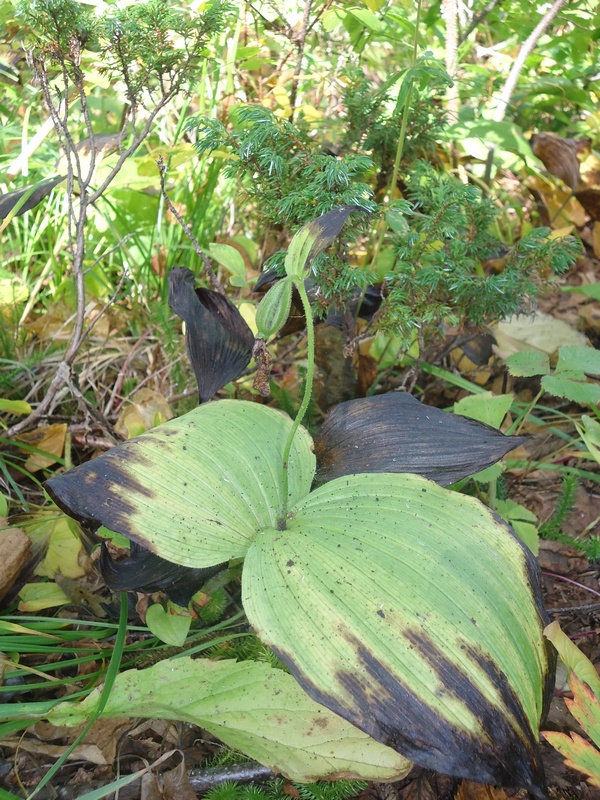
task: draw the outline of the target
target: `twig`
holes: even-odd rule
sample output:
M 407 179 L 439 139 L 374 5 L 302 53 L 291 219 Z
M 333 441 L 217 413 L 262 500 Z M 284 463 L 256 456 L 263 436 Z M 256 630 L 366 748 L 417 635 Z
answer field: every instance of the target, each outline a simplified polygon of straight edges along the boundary
M 499 97 L 498 102 L 493 118 L 497 122 L 501 122 L 504 118 L 505 114 L 518 80 L 527 58 L 531 53 L 535 47 L 539 39 L 556 16 L 563 6 L 565 6 L 568 0 L 555 0 L 552 6 L 548 9 L 532 32 L 523 43 L 515 60 Z
M 501 4 L 504 0 L 490 0 L 484 8 L 475 16 L 473 18 L 467 29 L 461 34 L 458 41 L 458 45 L 460 46 L 478 26 L 482 21 L 496 6 Z
M 295 44 L 297 49 L 297 61 L 292 81 L 292 86 L 290 100 L 290 104 L 292 111 L 292 117 L 295 109 L 297 96 L 299 78 L 302 70 L 302 64 L 307 34 L 308 34 L 309 19 L 312 5 L 312 0 L 306 0 L 302 18 L 300 30 L 294 36 L 292 40 Z
M 591 604 L 568 607 L 547 608 L 548 613 L 553 614 L 565 614 L 573 612 L 578 612 L 582 611 L 587 612 L 597 611 L 600 610 L 600 603 L 593 603 Z
M 229 781 L 234 781 L 240 784 L 263 783 L 277 777 L 270 769 L 255 762 L 247 762 L 241 764 L 237 764 L 200 770 L 188 770 L 188 777 L 192 790 L 198 794 L 202 794 Z M 55 797 L 59 800 L 73 800 L 85 793 L 103 788 L 106 784 L 97 782 L 81 784 L 72 783 L 56 789 L 52 796 L 45 790 L 37 794 L 38 800 L 50 800 L 51 797 Z M 141 778 L 119 789 L 119 800 L 136 800 L 140 797 Z
M 159 172 L 161 193 L 167 207 L 182 228 L 184 232 L 193 245 L 194 249 L 203 262 L 204 269 L 213 286 L 220 294 L 225 295 L 225 292 L 212 267 L 209 258 L 199 244 L 189 227 L 175 207 L 169 198 L 166 191 L 165 180 L 167 167 L 161 156 L 157 160 L 157 164 Z

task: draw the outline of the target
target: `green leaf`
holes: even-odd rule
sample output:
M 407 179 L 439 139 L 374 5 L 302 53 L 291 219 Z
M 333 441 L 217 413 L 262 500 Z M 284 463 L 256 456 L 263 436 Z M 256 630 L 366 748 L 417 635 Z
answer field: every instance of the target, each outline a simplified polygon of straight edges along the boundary
M 32 413 L 32 408 L 28 402 L 20 400 L 9 400 L 0 398 L 0 411 L 8 412 L 17 415 L 23 415 Z
M 45 583 L 26 583 L 19 592 L 20 602 L 18 607 L 19 611 L 26 612 L 35 613 L 42 610 L 68 604 L 69 599 L 58 585 L 53 582 Z
M 524 350 L 519 352 L 514 353 L 507 358 L 505 362 L 511 375 L 518 377 L 530 377 L 540 375 L 547 375 L 550 371 L 549 359 L 546 353 L 538 351 Z
M 569 669 L 573 671 L 578 678 L 588 684 L 597 696 L 600 697 L 600 679 L 596 670 L 593 664 L 562 630 L 558 621 L 554 621 L 544 629 L 544 634 L 552 643 L 558 652 L 561 659 Z
M 310 265 L 313 259 L 331 244 L 340 232 L 349 214 L 360 209 L 356 206 L 341 206 L 330 211 L 304 225 L 294 236 L 291 241 L 285 259 L 285 267 L 287 275 L 299 279 L 303 279 L 305 271 Z
M 320 779 L 353 778 L 384 780 L 398 779 L 406 775 L 412 765 L 391 749 L 383 746 L 308 697 L 291 676 L 264 663 L 253 662 L 215 661 L 185 657 L 170 661 L 165 660 L 145 670 L 130 670 L 117 676 L 102 717 L 143 717 L 178 720 L 201 726 L 233 749 L 240 750 L 250 757 L 293 780 L 307 782 Z M 88 718 L 97 706 L 99 693 L 97 688 L 81 703 L 65 702 L 51 711 L 47 718 L 57 725 L 76 725 Z
M 600 385 L 571 379 L 571 373 L 564 372 L 559 374 L 547 375 L 542 378 L 541 384 L 544 391 L 557 397 L 565 398 L 577 403 L 582 404 L 596 405 L 600 403 Z
M 84 523 L 104 526 L 133 540 L 171 562 L 190 567 L 208 567 L 244 555 L 251 542 L 264 527 L 275 527 L 283 504 L 282 469 L 283 450 L 292 422 L 286 415 L 265 406 L 245 401 L 224 400 L 203 405 L 188 413 L 127 442 L 47 483 L 47 490 L 61 508 Z M 294 440 L 289 469 L 289 504 L 293 505 L 309 491 L 315 468 L 310 435 L 301 427 Z
M 483 782 L 527 788 L 542 799 L 544 779 L 537 743 L 549 662 L 544 638 L 537 562 L 506 525 L 476 500 L 447 491 L 421 477 L 409 475 L 361 474 L 337 479 L 316 490 L 289 512 L 286 531 L 268 530 L 250 545 L 243 570 L 243 602 L 250 621 L 262 640 L 274 649 L 309 695 L 418 764 L 443 773 Z
M 151 632 L 161 640 L 167 644 L 180 647 L 185 643 L 192 621 L 191 617 L 178 614 L 172 614 L 168 609 L 166 612 L 160 603 L 155 603 L 148 608 L 146 615 L 146 623 Z
M 597 283 L 585 284 L 578 286 L 561 286 L 561 291 L 570 292 L 584 295 L 593 299 L 600 301 L 600 282 Z
M 230 245 L 218 243 L 211 243 L 209 246 L 210 253 L 215 260 L 226 268 L 232 275 L 231 283 L 235 286 L 242 287 L 247 286 L 245 264 L 242 256 L 237 249 Z
M 380 32 L 385 29 L 385 25 L 377 16 L 367 9 L 363 8 L 353 8 L 348 10 L 348 13 L 352 15 L 356 19 L 367 29 L 373 32 Z
M 514 398 L 512 394 L 494 395 L 490 392 L 486 392 L 482 394 L 466 396 L 454 404 L 453 412 L 472 419 L 477 420 L 494 428 L 499 429 L 501 424 L 509 410 L 512 404 Z
M 557 373 L 571 370 L 584 372 L 593 375 L 600 375 L 600 352 L 593 347 L 577 346 L 564 346 L 559 348 L 556 369 Z
M 538 521 L 536 515 L 523 506 L 509 499 L 505 500 L 496 500 L 495 509 L 500 515 L 514 530 L 520 538 L 537 557 L 539 550 L 539 537 L 537 525 Z
M 585 444 L 592 458 L 600 464 L 600 423 L 588 415 L 582 415 L 581 420 L 582 425 L 575 422 L 575 426 L 578 432 Z
M 256 314 L 257 337 L 267 339 L 276 334 L 285 324 L 289 315 L 292 298 L 292 280 L 289 275 L 275 283 L 268 291 L 258 307 Z

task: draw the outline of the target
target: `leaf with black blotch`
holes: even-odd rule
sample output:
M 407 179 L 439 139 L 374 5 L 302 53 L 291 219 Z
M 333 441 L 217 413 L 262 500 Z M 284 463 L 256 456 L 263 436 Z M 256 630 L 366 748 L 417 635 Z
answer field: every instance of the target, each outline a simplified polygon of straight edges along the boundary
M 340 232 L 350 212 L 364 210 L 357 206 L 340 206 L 305 224 L 294 236 L 290 244 L 285 260 L 285 267 L 287 274 L 297 279 L 301 278 L 314 259 L 333 242 Z
M 205 402 L 230 381 L 238 377 L 250 361 L 254 340 L 252 332 L 236 308 L 222 295 L 207 289 L 194 289 L 194 274 L 186 268 L 174 268 L 169 275 L 169 306 L 186 323 L 186 345 L 198 385 L 201 402 Z
M 106 585 L 113 591 L 140 591 L 148 594 L 157 591 L 164 591 L 172 601 L 183 607 L 187 606 L 195 593 L 200 590 L 206 581 L 226 568 L 226 563 L 206 568 L 191 568 L 178 565 L 164 559 L 132 541 L 130 556 L 116 561 L 111 557 L 105 543 L 102 547 L 99 563 L 101 573 Z
M 21 215 L 27 211 L 31 210 L 50 194 L 54 187 L 64 180 L 64 176 L 57 176 L 57 177 L 43 181 L 36 185 L 33 184 L 5 194 L 0 195 L 0 220 L 6 219 L 10 213 L 25 196 L 29 194 L 26 200 L 16 212 L 16 216 Z
M 346 402 L 336 407 L 327 417 L 315 440 L 315 452 L 318 464 L 317 481 L 324 482 L 346 475 L 361 473 L 416 473 L 435 481 L 441 485 L 448 485 L 488 467 L 524 441 L 524 437 L 508 437 L 483 423 L 424 405 L 407 393 L 390 393 Z

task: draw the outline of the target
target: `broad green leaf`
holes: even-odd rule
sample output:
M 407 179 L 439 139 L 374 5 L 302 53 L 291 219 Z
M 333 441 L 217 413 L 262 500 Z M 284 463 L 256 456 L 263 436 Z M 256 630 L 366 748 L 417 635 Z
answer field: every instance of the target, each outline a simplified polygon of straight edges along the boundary
M 558 359 L 556 367 L 556 372 L 562 372 L 572 370 L 579 371 L 593 375 L 600 375 L 600 352 L 593 347 L 573 346 L 562 346 L 558 352 Z
M 135 541 L 171 562 L 190 567 L 208 567 L 244 555 L 249 545 L 262 529 L 276 526 L 283 503 L 282 470 L 283 450 L 292 422 L 286 415 L 265 406 L 245 401 L 224 400 L 209 403 L 127 442 L 47 483 L 47 489 L 60 507 L 80 520 L 93 525 L 100 524 Z M 295 438 L 290 459 L 288 505 L 292 505 L 308 492 L 313 478 L 315 461 L 309 435 L 302 427 Z
M 562 372 L 561 373 L 552 375 L 547 375 L 542 378 L 541 384 L 544 391 L 557 397 L 564 398 L 580 404 L 596 405 L 600 404 L 600 385 L 596 383 L 589 383 L 571 378 L 578 373 Z
M 380 744 L 308 697 L 291 676 L 264 663 L 204 660 L 184 657 L 171 661 L 164 660 L 146 670 L 130 670 L 117 676 L 102 717 L 142 717 L 179 720 L 197 725 L 207 730 L 231 747 L 240 750 L 250 757 L 293 780 L 307 782 L 319 779 L 354 778 L 381 780 L 398 779 L 406 775 L 412 765 L 393 750 Z M 97 706 L 100 690 L 96 689 L 81 703 L 65 702 L 51 711 L 48 717 L 55 725 L 76 725 L 86 720 Z
M 172 614 L 168 609 L 166 612 L 160 603 L 155 603 L 148 608 L 146 615 L 146 623 L 151 632 L 161 640 L 167 644 L 181 647 L 185 642 L 191 625 L 192 617 L 178 614 Z
M 518 377 L 528 377 L 548 374 L 550 371 L 549 359 L 547 354 L 539 351 L 524 350 L 512 354 L 506 360 L 506 364 L 511 375 Z
M 558 652 L 561 659 L 569 669 L 573 671 L 580 680 L 588 684 L 598 697 L 600 697 L 600 678 L 593 664 L 584 654 L 569 638 L 562 630 L 558 621 L 554 621 L 544 629 L 544 634 L 552 643 Z
M 537 742 L 549 663 L 544 637 L 537 563 L 511 530 L 478 501 L 443 489 L 425 479 L 414 475 L 362 474 L 339 478 L 317 489 L 289 512 L 286 531 L 268 530 L 250 545 L 243 570 L 243 604 L 257 634 L 275 650 L 310 696 L 422 766 L 480 782 L 524 787 L 543 798 L 543 777 Z
M 486 392 L 482 394 L 466 396 L 454 404 L 453 412 L 472 419 L 477 420 L 499 430 L 501 424 L 510 408 L 514 398 L 512 394 L 494 395 L 490 392 Z
M 372 11 L 362 8 L 352 8 L 347 12 L 350 14 L 356 19 L 367 29 L 373 32 L 380 32 L 385 29 L 385 25 Z
M 245 265 L 243 257 L 236 248 L 226 244 L 216 243 L 209 244 L 210 253 L 215 260 L 226 268 L 230 273 L 232 277 L 232 285 L 237 286 L 247 286 Z

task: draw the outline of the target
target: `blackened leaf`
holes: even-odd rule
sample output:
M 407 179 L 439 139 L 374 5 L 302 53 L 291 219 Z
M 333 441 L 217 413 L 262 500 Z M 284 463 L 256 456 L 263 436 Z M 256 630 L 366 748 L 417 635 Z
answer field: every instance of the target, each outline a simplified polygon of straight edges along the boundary
M 201 402 L 205 402 L 230 381 L 238 377 L 250 361 L 254 339 L 251 331 L 235 307 L 223 296 L 206 289 L 194 290 L 194 274 L 186 268 L 174 268 L 169 275 L 169 306 L 186 324 L 186 345 L 198 385 Z
M 363 210 L 356 206 L 344 206 L 334 209 L 304 225 L 294 236 L 290 244 L 285 260 L 285 267 L 287 274 L 297 279 L 301 279 L 314 258 L 331 244 L 340 232 L 349 214 L 353 211 Z
M 10 213 L 21 199 L 28 195 L 27 198 L 16 213 L 16 217 L 22 214 L 38 205 L 43 199 L 49 195 L 55 186 L 65 179 L 62 175 L 54 178 L 46 180 L 37 185 L 31 185 L 15 191 L 10 192 L 0 196 L 0 220 L 6 219 Z
M 171 600 L 182 606 L 187 606 L 195 593 L 200 590 L 207 580 L 226 568 L 226 563 L 206 568 L 190 568 L 177 565 L 162 558 L 132 541 L 130 557 L 116 561 L 112 559 L 105 544 L 102 547 L 99 564 L 103 579 L 108 587 L 114 591 L 131 591 L 135 590 L 147 593 L 164 590 Z
M 92 530 L 101 525 L 134 541 L 171 562 L 194 568 L 212 567 L 234 558 L 243 558 L 250 543 L 263 529 L 277 526 L 284 504 L 284 487 L 281 478 L 284 451 L 293 423 L 287 415 L 258 403 L 225 399 L 217 402 L 203 404 L 184 415 L 154 428 L 47 482 L 46 489 L 61 509 Z M 288 462 L 288 490 L 285 505 L 289 506 L 308 493 L 313 480 L 315 466 L 311 436 L 301 427 L 294 437 Z
M 407 393 L 389 393 L 372 397 L 348 401 L 339 405 L 328 415 L 315 440 L 315 450 L 318 465 L 317 481 L 324 482 L 346 475 L 361 473 L 413 473 L 422 475 L 444 486 L 484 469 L 497 461 L 524 441 L 524 437 L 509 437 L 482 423 L 432 407 L 424 405 Z
M 288 511 L 286 530 L 267 530 L 250 544 L 243 567 L 242 600 L 248 619 L 258 636 L 283 660 L 305 691 L 315 700 L 422 767 L 475 781 L 529 789 L 539 800 L 545 797 L 544 774 L 538 746 L 540 720 L 552 694 L 554 658 L 542 634 L 547 618 L 542 605 L 538 563 L 505 522 L 475 499 L 444 489 L 418 475 L 364 474 L 343 477 L 317 488 Z

